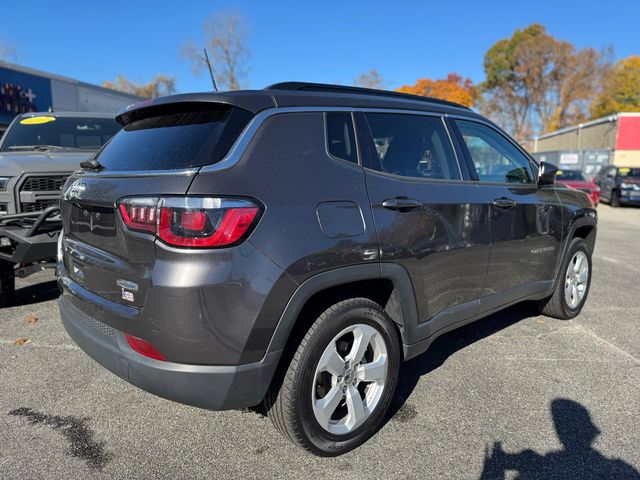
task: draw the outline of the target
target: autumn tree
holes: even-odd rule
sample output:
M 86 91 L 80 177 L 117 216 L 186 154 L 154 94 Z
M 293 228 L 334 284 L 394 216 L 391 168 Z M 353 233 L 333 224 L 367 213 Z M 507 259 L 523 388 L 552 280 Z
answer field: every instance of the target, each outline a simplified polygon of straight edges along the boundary
M 485 53 L 484 60 L 485 81 L 480 85 L 483 96 L 481 107 L 485 112 L 503 124 L 517 138 L 521 140 L 535 131 L 547 132 L 581 121 L 587 117 L 589 101 L 596 96 L 604 75 L 608 69 L 608 53 L 589 48 L 578 50 L 568 42 L 557 39 L 547 33 L 543 25 L 533 24 L 522 30 L 516 30 L 510 38 L 498 41 Z
M 246 43 L 248 28 L 243 16 L 237 12 L 230 11 L 216 14 L 208 18 L 203 25 L 205 39 L 204 44 L 199 45 L 190 40 L 183 45 L 181 56 L 191 61 L 194 73 L 199 76 L 203 70 L 207 68 L 203 48 L 207 48 L 215 80 L 218 87 L 223 90 L 237 90 L 245 86 L 248 69 L 247 63 L 249 56 L 249 51 Z
M 360 74 L 354 81 L 354 85 L 359 87 L 375 89 L 385 89 L 387 83 L 386 82 L 383 77 L 379 74 L 375 68 L 372 68 L 369 72 Z
M 434 79 L 424 78 L 418 79 L 414 85 L 405 85 L 396 90 L 400 92 L 433 97 L 451 101 L 467 106 L 472 106 L 476 101 L 478 94 L 477 88 L 469 78 L 464 79 L 459 75 L 455 73 L 449 73 L 445 79 Z
M 145 98 L 153 98 L 171 94 L 175 92 L 175 78 L 167 75 L 161 74 L 157 75 L 149 82 L 145 84 L 137 84 L 129 80 L 123 75 L 119 74 L 114 81 L 104 81 L 102 85 L 103 87 L 139 96 Z
M 591 113 L 593 118 L 601 117 L 618 112 L 640 112 L 640 56 L 633 55 L 625 59 L 621 60 L 614 66 L 605 79 L 603 90 L 599 96 L 591 106 Z

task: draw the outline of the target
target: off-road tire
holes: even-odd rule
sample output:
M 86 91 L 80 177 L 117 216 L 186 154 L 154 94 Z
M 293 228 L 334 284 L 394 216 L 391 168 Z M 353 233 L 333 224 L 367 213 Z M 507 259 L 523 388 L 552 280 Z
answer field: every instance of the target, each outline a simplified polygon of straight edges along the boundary
M 12 306 L 14 302 L 15 290 L 15 280 L 14 265 L 11 263 L 0 259 L 0 308 Z

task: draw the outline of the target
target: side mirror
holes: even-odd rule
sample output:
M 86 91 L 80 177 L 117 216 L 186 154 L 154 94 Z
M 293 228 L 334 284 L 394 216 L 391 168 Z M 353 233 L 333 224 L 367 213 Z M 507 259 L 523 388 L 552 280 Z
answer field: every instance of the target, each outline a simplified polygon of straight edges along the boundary
M 558 168 L 552 164 L 542 161 L 539 166 L 538 179 L 538 186 L 550 185 L 554 185 L 556 180 L 556 173 L 558 170 Z

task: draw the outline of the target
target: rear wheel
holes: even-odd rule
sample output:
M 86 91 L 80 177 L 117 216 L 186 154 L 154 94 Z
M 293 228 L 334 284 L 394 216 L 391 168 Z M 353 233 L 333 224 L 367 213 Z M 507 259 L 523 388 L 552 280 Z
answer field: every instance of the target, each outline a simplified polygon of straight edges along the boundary
M 0 259 L 0 308 L 10 306 L 14 303 L 15 287 L 15 280 L 14 265 L 11 263 Z
M 365 442 L 377 431 L 392 400 L 396 385 L 400 360 L 400 346 L 395 326 L 379 305 L 367 299 L 356 298 L 337 303 L 318 317 L 303 338 L 282 378 L 272 387 L 265 400 L 265 407 L 276 428 L 289 440 L 316 455 L 335 456 L 348 452 Z
M 620 206 L 619 195 L 617 191 L 616 190 L 612 190 L 610 198 L 610 202 L 609 202 L 611 207 L 618 207 Z
M 557 280 L 555 290 L 551 297 L 539 302 L 540 310 L 545 315 L 561 319 L 571 319 L 579 314 L 586 300 L 590 286 L 592 265 L 590 252 L 587 243 L 581 238 L 576 238 L 571 241 L 560 271 L 560 276 Z

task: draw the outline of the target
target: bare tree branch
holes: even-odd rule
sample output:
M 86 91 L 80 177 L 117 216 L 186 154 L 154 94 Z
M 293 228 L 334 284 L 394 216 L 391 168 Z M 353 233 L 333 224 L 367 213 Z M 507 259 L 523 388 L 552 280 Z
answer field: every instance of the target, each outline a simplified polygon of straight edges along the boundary
M 367 73 L 363 73 L 358 76 L 354 81 L 354 85 L 360 87 L 376 89 L 386 89 L 387 83 L 383 77 L 379 74 L 375 68 L 373 68 Z
M 114 81 L 103 81 L 103 87 L 140 96 L 146 98 L 153 98 L 171 94 L 175 92 L 175 78 L 167 75 L 161 74 L 155 76 L 149 83 L 143 84 L 137 84 L 132 82 L 123 75 L 119 73 Z
M 217 83 L 223 90 L 237 90 L 245 86 L 249 68 L 247 64 L 249 53 L 246 43 L 248 28 L 243 16 L 239 13 L 234 11 L 228 11 L 216 14 L 208 18 L 203 25 L 205 40 L 204 45 L 208 51 L 212 65 L 212 69 Z M 190 39 L 182 46 L 181 57 L 190 61 L 195 74 L 199 76 L 206 64 L 202 48 Z

